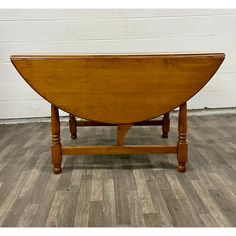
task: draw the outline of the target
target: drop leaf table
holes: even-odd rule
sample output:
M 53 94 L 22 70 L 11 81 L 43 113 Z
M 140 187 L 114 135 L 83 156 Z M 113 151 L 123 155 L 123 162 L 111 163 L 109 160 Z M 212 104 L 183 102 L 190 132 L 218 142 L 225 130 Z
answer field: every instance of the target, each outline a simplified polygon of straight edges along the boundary
M 51 104 L 51 124 L 52 140 L 51 153 L 55 174 L 61 173 L 62 155 L 97 154 L 133 154 L 156 153 L 176 153 L 178 164 L 177 171 L 185 172 L 185 165 L 187 161 L 187 143 L 186 139 L 187 123 L 187 101 L 203 88 L 216 72 L 226 56 L 222 53 L 202 53 L 200 54 L 165 54 L 91 55 L 12 55 L 11 60 L 17 70 L 23 78 L 34 90 Z M 62 146 L 60 139 L 60 124 L 58 108 L 70 114 L 70 129 L 72 138 L 76 138 L 76 127 L 86 125 L 117 125 L 117 145 L 89 146 Z M 163 125 L 163 137 L 167 137 L 169 129 L 169 112 L 179 107 L 178 140 L 176 145 L 125 145 L 125 136 L 128 130 L 134 125 Z M 162 122 L 151 119 L 164 115 Z M 76 121 L 75 116 L 85 119 L 86 121 Z

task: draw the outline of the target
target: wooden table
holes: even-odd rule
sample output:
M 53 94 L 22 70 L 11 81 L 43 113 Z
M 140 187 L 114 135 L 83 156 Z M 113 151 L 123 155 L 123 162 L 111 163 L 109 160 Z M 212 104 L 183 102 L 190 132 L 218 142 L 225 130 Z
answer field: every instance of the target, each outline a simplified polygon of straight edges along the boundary
M 212 77 L 223 62 L 225 55 L 221 53 L 207 53 L 203 54 L 187 54 L 133 55 L 12 55 L 11 60 L 17 70 L 28 84 L 41 96 L 51 103 L 52 161 L 55 174 L 61 173 L 62 155 L 95 154 L 116 154 L 177 153 L 178 171 L 184 172 L 187 159 L 187 144 L 186 140 L 187 122 L 187 101 L 199 91 Z M 117 144 L 109 146 L 62 146 L 60 139 L 60 124 L 58 108 L 70 114 L 70 127 L 72 138 L 76 138 L 76 127 L 80 124 L 76 122 L 75 117 L 87 119 L 87 125 L 117 125 Z M 178 141 L 176 145 L 125 145 L 125 136 L 128 130 L 135 124 L 148 124 L 152 118 L 165 114 L 166 127 L 163 120 L 163 136 L 167 136 L 168 130 L 168 112 L 179 107 Z

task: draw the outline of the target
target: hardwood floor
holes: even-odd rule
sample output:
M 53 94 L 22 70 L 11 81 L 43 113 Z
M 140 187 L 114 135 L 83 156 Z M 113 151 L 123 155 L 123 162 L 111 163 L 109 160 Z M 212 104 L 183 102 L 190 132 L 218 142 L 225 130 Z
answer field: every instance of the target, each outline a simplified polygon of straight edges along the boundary
M 188 129 L 189 157 L 186 173 L 177 173 L 176 168 L 176 154 L 148 155 L 94 155 L 64 156 L 63 165 L 63 173 L 59 175 L 53 175 L 50 157 L 50 123 L 36 123 L 5 125 L 0 125 L 0 226 L 126 226 L 236 226 L 236 115 L 216 115 L 214 116 L 195 116 L 189 117 Z M 78 140 L 71 140 L 69 130 L 68 123 L 62 122 L 62 142 L 66 144 L 78 143 L 86 145 L 107 144 L 115 143 L 116 131 L 114 127 L 87 127 L 78 129 Z M 176 143 L 177 135 L 177 118 L 171 117 L 171 129 L 168 140 L 161 138 L 161 127 L 134 127 L 127 133 L 126 144 L 139 144 Z

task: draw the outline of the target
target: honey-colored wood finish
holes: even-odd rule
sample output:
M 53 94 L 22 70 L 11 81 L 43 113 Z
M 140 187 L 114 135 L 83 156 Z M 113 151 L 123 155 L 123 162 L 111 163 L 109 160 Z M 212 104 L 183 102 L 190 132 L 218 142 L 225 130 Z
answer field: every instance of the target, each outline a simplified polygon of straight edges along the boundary
M 104 123 L 93 121 L 83 120 L 79 120 L 77 121 L 75 116 L 70 114 L 69 117 L 69 126 L 72 140 L 77 138 L 77 126 L 81 127 L 96 126 L 117 126 L 117 124 L 112 124 Z M 132 125 L 139 126 L 139 125 L 144 126 L 162 126 L 162 137 L 164 138 L 168 138 L 168 133 L 170 129 L 170 124 L 169 113 L 167 113 L 163 115 L 163 119 L 161 121 L 160 119 L 150 120 L 145 121 L 132 124 Z
M 186 102 L 180 106 L 179 110 L 179 114 L 178 133 L 178 138 L 177 149 L 178 149 L 177 153 L 178 167 L 178 171 L 181 172 L 185 172 L 185 165 L 187 161 L 187 157 L 188 147 L 186 139 L 187 125 L 187 106 Z
M 94 121 L 83 120 L 80 120 L 76 121 L 78 127 L 91 126 L 115 126 L 118 124 L 111 124 L 98 122 Z M 151 120 L 135 123 L 132 125 L 137 126 L 163 126 L 163 120 L 158 120 L 154 119 L 156 120 Z
M 62 147 L 62 154 L 67 155 L 89 154 L 143 154 L 148 153 L 152 154 L 159 153 L 177 153 L 177 147 L 173 145 L 127 145 L 119 146 L 121 145 L 115 146 L 108 146 L 102 145 L 104 146 L 70 146 Z
M 54 173 L 57 174 L 61 173 L 61 168 L 62 156 L 61 151 L 60 132 L 60 125 L 58 108 L 53 105 L 51 105 L 51 123 L 52 141 L 51 149 L 52 159 L 52 163 L 54 166 Z
M 162 133 L 163 131 L 162 137 L 164 138 L 168 138 L 168 133 L 170 128 L 170 124 L 169 113 L 165 113 L 167 114 L 164 114 L 163 118 Z
M 132 124 L 118 124 L 117 127 L 117 145 L 124 145 L 124 142 L 125 136 L 128 131 L 132 126 Z
M 76 139 L 77 137 L 77 127 L 76 120 L 75 116 L 70 114 L 69 117 L 69 124 L 71 136 L 72 139 Z
M 154 118 L 174 109 L 188 100 L 204 86 L 217 70 L 224 59 L 224 54 L 212 53 L 214 54 L 193 54 L 141 55 L 110 55 L 58 56 L 12 56 L 11 61 L 21 75 L 30 86 L 43 97 L 57 107 L 71 114 L 85 119 L 107 123 L 123 124 L 134 123 Z
M 51 114 L 52 132 L 52 162 L 54 166 L 54 173 L 59 174 L 61 170 L 62 155 L 91 154 L 113 154 L 162 153 L 177 153 L 178 167 L 178 172 L 184 172 L 187 159 L 187 150 L 188 146 L 186 141 L 187 121 L 187 101 L 203 87 L 211 78 L 224 60 L 224 54 L 220 53 L 210 54 L 179 54 L 157 55 L 118 55 L 50 56 L 12 56 L 11 59 L 15 67 L 30 86 L 52 104 Z M 106 124 L 117 125 L 117 145 L 103 146 L 62 146 L 60 142 L 60 124 L 58 108 L 70 113 L 70 130 L 72 139 L 77 137 L 76 129 L 79 124 L 74 117 L 86 118 L 92 125 Z M 177 146 L 171 145 L 125 145 L 125 134 L 135 124 L 152 122 L 147 120 L 163 115 L 162 126 L 163 138 L 167 138 L 169 130 L 169 111 L 179 106 L 179 125 L 178 130 L 179 136 Z

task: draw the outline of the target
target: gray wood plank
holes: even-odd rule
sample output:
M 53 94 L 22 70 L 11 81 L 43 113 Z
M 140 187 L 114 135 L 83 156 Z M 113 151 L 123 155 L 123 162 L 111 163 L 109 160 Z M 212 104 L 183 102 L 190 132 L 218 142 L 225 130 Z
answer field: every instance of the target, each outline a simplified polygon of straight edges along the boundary
M 125 182 L 123 177 L 119 178 L 114 178 L 114 185 L 115 197 L 116 215 L 116 222 L 118 226 L 126 225 L 130 225 L 131 221 L 130 220 L 130 215 L 127 196 L 127 191 L 125 188 Z
M 225 217 L 223 212 L 222 212 L 214 201 L 210 196 L 206 189 L 204 191 L 203 185 L 200 181 L 194 180 L 192 182 L 194 187 L 198 193 L 199 195 L 207 206 L 209 210 L 210 213 L 218 225 L 218 226 L 222 227 L 227 226 L 227 227 L 231 226 L 231 224 L 229 220 Z
M 152 199 L 152 200 L 157 213 L 158 211 L 158 216 L 160 220 L 160 226 L 171 226 L 173 225 L 172 218 L 169 211 L 164 198 L 158 185 L 156 180 L 154 179 L 152 180 L 148 180 L 147 183 Z
M 28 176 L 17 197 L 14 204 L 12 206 L 8 213 L 8 215 L 3 223 L 3 226 L 7 225 L 8 226 L 12 226 L 16 225 L 24 210 L 31 201 L 32 195 L 33 197 L 33 192 L 37 185 L 37 183 L 42 172 L 41 170 L 45 162 L 44 155 L 40 155 L 38 159 L 35 163 L 35 165 L 32 171 L 27 171 L 28 175 Z
M 75 217 L 74 226 L 78 227 L 79 226 L 83 227 L 87 227 L 89 222 L 89 216 L 90 200 L 91 190 L 92 180 L 92 176 L 84 175 L 86 176 L 82 176 L 80 186 L 80 190 L 78 194 L 78 199 L 76 213 Z
M 25 208 L 23 213 L 20 218 L 16 226 L 19 227 L 29 227 L 31 224 L 34 216 L 37 210 L 38 206 L 38 204 L 27 204 L 26 208 Z
M 128 202 L 129 206 L 130 214 L 130 218 L 131 226 L 142 227 L 146 226 L 145 225 L 142 208 L 141 201 L 139 200 L 138 191 L 136 190 L 130 190 L 127 195 Z
M 148 227 L 158 227 L 162 226 L 160 224 L 159 217 L 157 213 L 145 213 L 143 214 L 144 216 L 145 226 Z
M 89 213 L 89 218 L 88 227 L 100 227 L 103 225 L 102 218 L 103 220 L 102 213 L 103 213 L 102 210 L 102 201 L 92 201 L 90 202 Z
M 165 199 L 166 205 L 170 214 L 172 218 L 172 226 L 183 226 L 187 225 L 186 219 L 185 217 L 179 201 L 177 200 L 173 191 L 167 179 L 166 175 L 165 170 L 163 170 L 157 172 L 157 176 L 156 181 L 160 189 L 164 199 Z
M 210 227 L 216 227 L 218 226 L 216 222 L 212 216 L 211 214 L 201 214 L 199 215 L 202 220 L 203 221 L 205 226 Z
M 191 116 L 188 123 L 189 160 L 186 174 L 176 172 L 176 156 L 171 154 L 155 155 L 91 155 L 63 156 L 63 172 L 60 176 L 52 174 L 50 147 L 50 123 L 37 123 L 6 125 L 0 125 L 0 226 L 60 226 L 67 227 L 80 226 L 84 227 L 105 226 L 148 226 L 152 227 L 163 226 L 232 226 L 236 226 L 235 208 L 236 204 L 236 120 L 234 115 L 227 115 L 201 116 Z M 99 127 L 87 128 L 81 127 L 77 130 L 79 135 L 77 140 L 71 140 L 69 135 L 68 122 L 62 122 L 62 142 L 66 144 L 79 144 L 84 145 L 111 144 L 115 143 L 116 131 L 115 127 Z M 177 117 L 171 117 L 171 129 L 168 139 L 162 140 L 161 135 L 161 127 L 135 127 L 128 132 L 126 143 L 137 144 L 177 143 Z
M 60 223 L 61 217 L 63 213 L 63 209 L 67 195 L 67 192 L 65 191 L 57 191 L 55 194 L 54 198 L 51 205 L 48 216 L 45 226 L 50 227 L 56 227 L 60 226 Z
M 63 211 L 63 213 L 61 221 L 60 226 L 67 227 L 72 227 L 74 226 L 76 211 L 77 206 L 78 202 L 78 196 L 80 188 L 80 184 L 82 176 L 82 170 L 78 169 L 73 169 L 71 173 L 71 179 L 67 186 L 67 196 L 65 200 Z
M 167 176 L 168 181 L 172 189 L 177 200 L 180 204 L 180 206 L 183 212 L 185 220 L 189 226 L 198 226 L 202 225 L 201 219 L 199 218 L 187 196 L 179 181 L 178 180 L 177 176 L 173 172 L 169 172 Z
M 38 203 L 39 205 L 33 221 L 32 224 L 32 226 L 42 227 L 45 226 L 49 212 L 50 208 L 51 208 L 54 196 L 56 192 L 56 188 L 58 184 L 58 180 L 60 179 L 60 176 L 51 174 L 51 175 L 48 176 L 48 180 L 43 192 L 43 193 Z
M 116 212 L 115 199 L 114 184 L 113 179 L 109 178 L 103 181 L 103 197 L 102 201 L 103 207 L 103 226 L 109 227 L 112 226 L 116 226 Z
M 28 176 L 28 172 L 27 171 L 23 171 L 20 175 L 17 181 L 9 193 L 0 206 L 0 225 L 2 225 L 7 217 L 8 217 L 8 212 L 9 214 L 10 210 L 14 204 L 16 200 L 18 195 L 21 191 L 22 187 L 24 184 Z
M 140 200 L 142 204 L 143 213 L 156 213 L 156 210 L 153 204 L 152 200 L 147 184 L 145 180 L 145 176 L 142 170 L 143 169 L 134 169 L 133 171 L 135 178 L 137 186 L 138 195 Z

